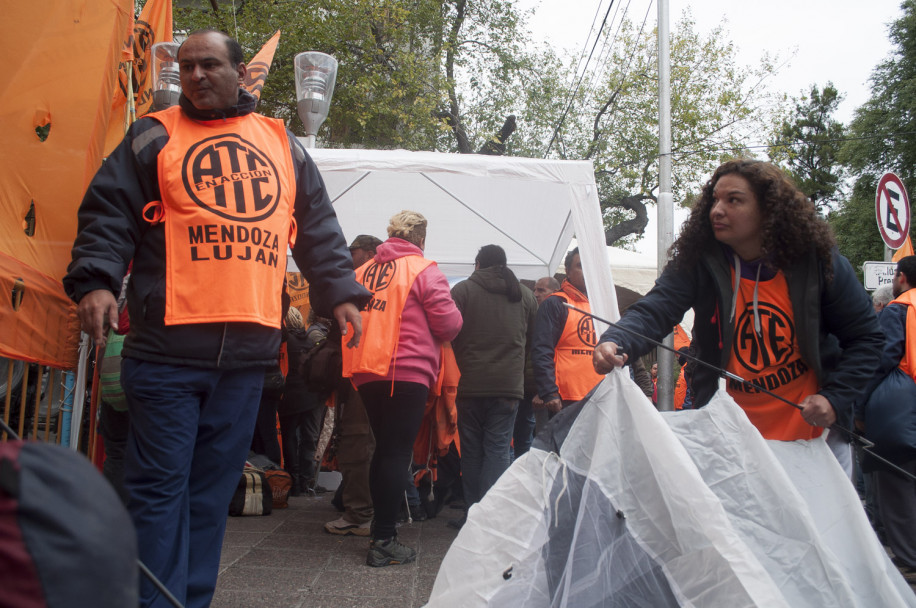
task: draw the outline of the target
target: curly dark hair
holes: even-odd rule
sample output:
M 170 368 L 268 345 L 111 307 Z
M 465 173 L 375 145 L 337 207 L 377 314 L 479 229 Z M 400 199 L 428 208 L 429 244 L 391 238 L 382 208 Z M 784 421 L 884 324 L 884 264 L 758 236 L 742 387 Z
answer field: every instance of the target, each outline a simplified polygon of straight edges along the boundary
M 824 264 L 827 280 L 832 277 L 831 251 L 836 242 L 829 225 L 817 213 L 813 203 L 782 170 L 770 163 L 756 160 L 736 159 L 724 163 L 718 167 L 693 204 L 691 214 L 683 225 L 679 236 L 669 250 L 669 255 L 678 268 L 690 268 L 698 262 L 701 255 L 715 239 L 709 216 L 713 203 L 713 191 L 719 179 L 725 175 L 736 174 L 748 181 L 757 199 L 761 216 L 762 252 L 767 264 L 777 270 L 786 269 L 814 247 L 818 258 Z

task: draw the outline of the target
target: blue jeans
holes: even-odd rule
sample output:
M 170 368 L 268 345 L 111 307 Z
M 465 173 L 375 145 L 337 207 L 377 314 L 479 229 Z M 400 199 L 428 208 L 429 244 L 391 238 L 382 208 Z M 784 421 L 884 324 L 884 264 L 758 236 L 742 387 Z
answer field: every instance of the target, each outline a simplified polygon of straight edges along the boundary
M 209 605 L 215 588 L 229 502 L 239 482 L 251 439 L 260 398 L 264 374 L 262 367 L 224 371 L 155 363 L 123 358 L 121 380 L 128 403 L 130 422 L 125 460 L 124 483 L 128 496 L 128 509 L 137 532 L 139 557 L 160 581 L 188 608 L 202 608 Z M 141 605 L 145 608 L 164 608 L 172 606 L 145 577 L 141 577 Z
M 519 402 L 515 419 L 513 437 L 513 448 L 510 452 L 510 459 L 514 461 L 529 450 L 532 442 L 536 424 L 536 420 L 531 397 L 526 397 Z
M 514 427 L 519 400 L 500 397 L 457 398 L 458 427 L 461 455 L 461 472 L 465 501 L 468 507 L 480 500 L 509 466 L 509 449 Z

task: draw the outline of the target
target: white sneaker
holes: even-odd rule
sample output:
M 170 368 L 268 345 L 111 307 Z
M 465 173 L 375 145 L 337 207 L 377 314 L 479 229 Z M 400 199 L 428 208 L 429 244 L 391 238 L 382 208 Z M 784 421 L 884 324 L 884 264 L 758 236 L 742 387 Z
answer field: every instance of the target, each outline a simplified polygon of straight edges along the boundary
M 355 524 L 348 521 L 341 517 L 336 520 L 326 523 L 324 527 L 328 533 L 339 535 L 352 535 L 366 537 L 370 536 L 370 528 L 371 522 L 367 522 L 360 524 Z

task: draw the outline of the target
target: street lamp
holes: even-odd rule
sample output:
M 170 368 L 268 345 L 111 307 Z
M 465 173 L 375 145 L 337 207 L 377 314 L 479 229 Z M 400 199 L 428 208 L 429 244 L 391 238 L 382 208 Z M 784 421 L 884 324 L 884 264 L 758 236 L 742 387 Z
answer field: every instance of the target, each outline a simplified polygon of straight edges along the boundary
M 153 45 L 151 54 L 153 87 L 153 99 L 151 111 L 160 111 L 177 104 L 181 93 L 181 87 L 178 60 L 177 56 L 179 46 L 178 42 L 161 42 Z
M 331 100 L 336 80 L 338 62 L 334 57 L 320 52 L 311 51 L 298 54 L 295 58 L 295 67 L 297 110 L 300 118 L 306 127 L 306 147 L 313 148 L 318 130 L 328 115 Z

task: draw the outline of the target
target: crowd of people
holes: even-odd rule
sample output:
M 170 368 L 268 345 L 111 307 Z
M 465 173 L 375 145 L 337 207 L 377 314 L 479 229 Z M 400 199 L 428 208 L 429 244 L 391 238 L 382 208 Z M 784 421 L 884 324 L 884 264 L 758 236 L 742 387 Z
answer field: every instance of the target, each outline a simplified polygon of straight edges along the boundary
M 626 365 L 649 398 L 655 394 L 656 366 L 649 375 L 640 358 L 654 348 L 648 338 L 661 341 L 691 308 L 696 312 L 690 355 L 760 385 L 799 406 L 796 410 L 743 382 L 729 381 L 727 390 L 766 439 L 812 440 L 832 428 L 878 429 L 867 396 L 898 368 L 912 380 L 916 375 L 916 257 L 902 259 L 880 318 L 814 206 L 779 169 L 765 162 L 738 159 L 721 165 L 704 187 L 655 287 L 599 338 L 593 324 L 579 250 L 566 256 L 564 281 L 544 276 L 529 289 L 511 272 L 504 249 L 491 243 L 480 247 L 471 276 L 452 287 L 433 259 L 424 258 L 428 221 L 414 210 L 392 216 L 385 241 L 362 234 L 348 248 L 314 162 L 282 123 L 255 113 L 256 100 L 238 86 L 246 71 L 239 43 L 216 31 L 191 33 L 178 52 L 183 93 L 178 106 L 138 120 L 92 181 L 79 210 L 79 229 L 64 286 L 77 305 L 83 328 L 101 346 L 119 323 L 117 297 L 129 264 L 133 264 L 125 298 L 131 325 L 123 344 L 120 379 L 129 416 L 123 458 L 123 490 L 145 565 L 185 606 L 208 606 L 214 590 L 228 504 L 250 448 L 283 465 L 293 479 L 293 495 L 319 492 L 317 438 L 330 400 L 337 410 L 337 461 L 343 478 L 335 502 L 343 513 L 324 527 L 328 533 L 369 538 L 367 565 L 377 567 L 413 562 L 417 551 L 398 541 L 398 517 L 405 495 L 417 497 L 412 474 L 413 447 L 431 394 L 452 354 L 460 374 L 455 402 L 464 509 L 480 501 L 513 460 L 527 451 L 538 425 L 583 398 L 614 368 Z M 875 465 L 873 504 L 899 566 L 912 574 L 916 566 L 916 498 L 912 481 Z M 283 295 L 287 246 L 308 282 L 312 316 L 306 323 Z M 302 370 L 320 342 L 339 345 L 340 371 L 328 385 L 311 384 Z M 691 407 L 702 407 L 718 388 L 720 372 L 698 365 L 684 377 Z M 841 463 L 852 471 L 848 437 L 831 429 L 826 436 Z M 142 581 L 142 606 L 169 606 L 155 584 Z M 913 448 L 893 454 L 903 468 L 916 473 Z M 270 164 L 275 171 L 238 173 L 238 163 Z M 273 236 L 258 242 L 241 239 L 241 230 Z M 277 363 L 282 350 L 287 371 Z

